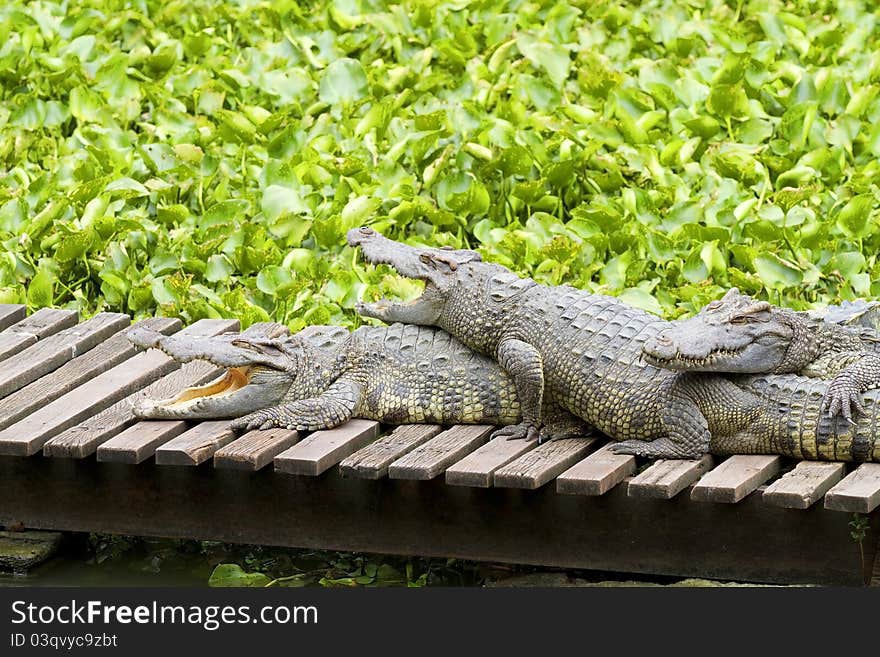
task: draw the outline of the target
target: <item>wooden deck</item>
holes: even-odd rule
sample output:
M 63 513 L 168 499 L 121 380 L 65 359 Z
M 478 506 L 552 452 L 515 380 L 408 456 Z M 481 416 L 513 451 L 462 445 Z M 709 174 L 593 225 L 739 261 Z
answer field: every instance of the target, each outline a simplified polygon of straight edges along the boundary
M 540 445 L 490 438 L 491 427 L 410 425 L 389 430 L 372 421 L 353 420 L 341 428 L 304 435 L 281 429 L 234 435 L 226 422 L 137 421 L 129 409 L 142 396 L 166 396 L 182 386 L 201 384 L 219 373 L 215 366 L 199 361 L 180 366 L 156 349 L 138 353 L 125 338 L 129 317 L 105 312 L 79 324 L 71 311 L 40 310 L 27 317 L 21 306 L 0 306 L 0 524 L 52 529 L 211 539 L 241 542 L 489 560 L 618 571 L 780 582 L 859 584 L 871 570 L 880 533 L 880 464 L 798 463 L 776 456 L 742 456 L 694 461 L 649 461 L 611 454 L 603 437 L 589 437 L 554 441 Z M 184 329 L 178 320 L 157 317 L 143 322 L 161 331 L 211 335 L 239 328 L 234 320 L 202 320 Z M 854 513 L 866 514 L 869 522 L 864 564 L 848 524 Z

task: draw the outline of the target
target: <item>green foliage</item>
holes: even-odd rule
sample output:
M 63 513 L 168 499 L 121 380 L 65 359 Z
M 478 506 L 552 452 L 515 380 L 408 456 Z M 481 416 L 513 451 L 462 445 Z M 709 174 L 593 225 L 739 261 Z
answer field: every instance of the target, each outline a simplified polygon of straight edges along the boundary
M 371 222 L 391 237 L 480 249 L 485 257 L 546 282 L 619 295 L 629 302 L 670 317 L 691 312 L 732 285 L 796 308 L 880 292 L 878 209 L 880 205 L 880 64 L 876 8 L 859 0 L 748 0 L 718 4 L 679 0 L 567 3 L 492 0 L 385 3 L 379 0 L 249 1 L 10 0 L 0 13 L 0 302 L 69 306 L 88 314 L 107 309 L 184 318 L 239 316 L 245 324 L 271 317 L 295 327 L 311 322 L 354 323 L 353 305 L 363 293 L 411 296 L 416 287 L 358 263 L 343 241 L 347 228 Z

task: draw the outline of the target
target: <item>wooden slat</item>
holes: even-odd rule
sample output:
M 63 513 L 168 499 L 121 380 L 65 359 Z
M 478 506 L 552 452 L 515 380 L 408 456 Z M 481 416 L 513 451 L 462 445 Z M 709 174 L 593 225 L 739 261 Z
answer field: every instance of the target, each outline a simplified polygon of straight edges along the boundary
M 729 458 L 701 478 L 691 491 L 691 499 L 697 501 L 723 503 L 736 503 L 755 490 L 779 472 L 781 460 L 779 456 L 757 455 L 736 455 Z
M 237 435 L 229 426 L 230 420 L 207 421 L 199 424 L 157 448 L 155 454 L 155 460 L 158 465 L 172 465 L 195 466 L 213 457 L 217 450 L 233 441 Z
M 43 308 L 10 326 L 0 334 L 0 360 L 8 358 L 35 343 L 39 340 L 72 326 L 77 323 L 77 315 L 76 311 Z
M 585 457 L 598 441 L 594 438 L 568 438 L 545 442 L 494 472 L 494 486 L 534 490 L 542 486 L 569 468 L 579 460 Z
M 187 428 L 187 423 L 183 421 L 142 421 L 131 426 L 119 434 L 97 447 L 97 461 L 116 462 L 134 464 L 140 463 L 152 456 L 157 447 L 184 432 Z
M 275 471 L 291 474 L 317 476 L 366 445 L 378 435 L 380 427 L 379 423 L 371 420 L 353 419 L 343 425 L 329 430 L 316 431 L 294 446 L 275 457 L 274 462 Z
M 0 453 L 30 454 L 46 446 L 44 453 L 49 456 L 81 458 L 94 452 L 99 443 L 135 422 L 129 406 L 134 398 L 129 396 L 181 366 L 159 350 L 150 349 L 135 356 L 84 384 L 15 424 L 0 432 Z M 237 325 L 237 320 L 200 320 L 185 330 L 187 335 L 200 336 L 217 334 L 232 325 Z M 111 434 L 103 436 L 101 440 L 95 439 L 95 433 L 104 432 L 119 418 L 121 412 L 129 420 Z M 215 368 L 204 362 L 187 363 L 188 371 L 205 372 L 206 368 Z M 128 407 L 123 410 L 121 402 L 130 402 Z M 112 406 L 113 412 L 101 413 Z
M 449 467 L 445 475 L 447 484 L 487 488 L 493 485 L 495 472 L 501 467 L 509 463 L 523 454 L 535 448 L 536 442 L 521 440 L 510 440 L 506 437 L 501 436 L 491 440 Z
M 23 319 L 26 315 L 26 307 L 21 304 L 0 304 L 0 331 L 3 331 L 13 324 Z
M 216 451 L 214 455 L 214 466 L 218 468 L 257 471 L 272 462 L 273 458 L 296 443 L 300 437 L 295 430 L 277 428 L 251 431 Z
M 880 505 L 880 463 L 866 463 L 861 465 L 827 492 L 824 505 L 826 509 L 856 513 L 870 513 Z
M 129 358 L 138 351 L 125 337 L 126 331 L 122 331 L 83 354 L 66 363 L 50 374 L 42 377 L 6 397 L 0 401 L 0 430 L 5 428 L 36 410 Z M 166 334 L 178 329 L 180 325 L 179 320 L 172 318 L 149 318 L 136 323 L 135 327 L 144 326 Z
M 129 325 L 131 320 L 128 315 L 116 313 L 99 313 L 89 320 L 42 339 L 5 360 L 0 368 L 0 397 L 4 397 L 56 369 L 76 356 L 87 351 Z
M 636 460 L 634 456 L 612 453 L 611 446 L 615 443 L 609 443 L 572 467 L 557 477 L 556 481 L 558 493 L 584 495 L 602 495 L 631 475 L 636 472 Z
M 362 448 L 340 462 L 340 471 L 342 475 L 367 479 L 377 479 L 385 477 L 390 464 L 436 435 L 442 430 L 442 426 L 423 424 L 410 424 L 397 426 L 390 434 L 384 436 Z
M 487 437 L 496 427 L 486 425 L 456 425 L 431 439 L 389 465 L 388 476 L 393 479 L 430 480 L 442 472 L 450 465 L 460 460 L 466 455 L 487 441 Z
M 657 499 L 670 499 L 695 482 L 712 467 L 713 461 L 710 455 L 706 455 L 698 460 L 659 460 L 628 482 L 627 492 L 630 497 Z
M 816 502 L 833 486 L 842 479 L 845 473 L 845 464 L 833 462 L 800 461 L 796 467 L 768 486 L 764 491 L 762 497 L 763 501 L 771 505 L 795 509 L 807 509 Z

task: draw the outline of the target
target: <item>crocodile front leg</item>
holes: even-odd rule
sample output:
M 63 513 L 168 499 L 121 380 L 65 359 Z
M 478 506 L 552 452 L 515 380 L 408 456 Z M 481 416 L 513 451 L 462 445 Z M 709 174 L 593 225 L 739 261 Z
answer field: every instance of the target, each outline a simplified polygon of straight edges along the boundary
M 544 390 L 543 361 L 540 352 L 532 345 L 521 340 L 508 338 L 500 342 L 496 352 L 496 359 L 503 369 L 507 371 L 513 380 L 522 411 L 522 420 L 519 424 L 507 426 L 496 431 L 492 437 L 505 436 L 511 439 L 520 439 L 533 440 L 539 437 L 539 430 L 541 423 L 541 412 Z
M 610 450 L 615 453 L 654 458 L 675 459 L 697 459 L 709 452 L 710 434 L 707 421 L 697 405 L 690 399 L 681 395 L 675 395 L 668 402 L 662 412 L 662 425 L 666 435 L 651 441 L 641 440 L 627 440 L 611 445 Z
M 230 425 L 234 431 L 245 431 L 283 427 L 300 431 L 310 431 L 334 428 L 349 420 L 362 397 L 363 391 L 362 385 L 351 380 L 338 379 L 323 393 L 316 397 L 299 400 L 264 409 L 236 419 Z
M 849 423 L 854 424 L 853 415 L 865 414 L 865 410 L 862 404 L 861 395 L 868 390 L 880 386 L 880 355 L 873 353 L 861 354 L 831 380 L 822 403 L 822 412 L 827 412 L 830 417 L 841 416 Z

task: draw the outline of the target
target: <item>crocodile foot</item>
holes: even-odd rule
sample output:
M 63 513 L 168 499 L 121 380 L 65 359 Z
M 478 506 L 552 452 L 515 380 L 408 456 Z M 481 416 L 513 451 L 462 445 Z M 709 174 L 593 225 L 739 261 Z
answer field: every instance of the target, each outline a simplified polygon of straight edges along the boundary
M 853 414 L 857 416 L 866 412 L 861 400 L 861 391 L 857 383 L 853 381 L 846 373 L 842 373 L 831 381 L 823 398 L 821 410 L 832 418 L 840 416 L 850 424 L 855 426 L 856 422 L 853 419 Z
M 231 420 L 230 427 L 233 431 L 240 432 L 245 432 L 260 429 L 269 429 L 278 426 L 275 419 L 271 416 L 263 411 L 259 411 Z
M 650 441 L 628 440 L 610 444 L 610 449 L 613 453 L 653 458 L 672 459 L 699 459 L 703 453 L 688 448 L 665 437 Z
M 521 423 L 510 425 L 497 429 L 491 436 L 491 438 L 501 437 L 505 437 L 509 440 L 522 439 L 529 441 L 535 440 L 539 438 L 539 428 L 533 425 L 522 422 Z
M 586 437 L 592 434 L 592 430 L 590 426 L 582 421 L 576 419 L 571 421 L 565 420 L 554 422 L 550 422 L 541 427 L 538 437 L 538 444 L 549 441 L 576 437 L 581 438 Z

